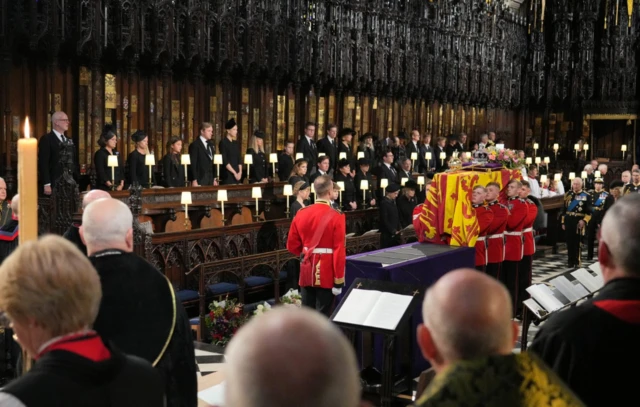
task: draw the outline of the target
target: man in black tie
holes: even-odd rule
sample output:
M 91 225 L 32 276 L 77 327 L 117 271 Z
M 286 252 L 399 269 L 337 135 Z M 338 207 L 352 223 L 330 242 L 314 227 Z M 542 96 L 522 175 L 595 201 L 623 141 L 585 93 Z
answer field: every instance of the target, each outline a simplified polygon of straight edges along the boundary
M 401 160 L 400 159 L 400 164 L 401 168 L 398 172 L 398 174 L 397 183 L 403 186 L 402 181 L 403 178 L 406 178 L 406 181 L 412 180 L 415 181 L 414 177 L 413 179 L 411 168 L 412 164 L 410 159 L 409 158 L 405 158 Z
M 410 158 L 413 172 L 421 172 L 423 167 L 424 154 L 421 157 L 419 144 L 420 138 L 420 134 L 419 130 L 415 129 L 411 131 L 411 140 L 407 144 L 405 148 L 406 152 L 406 158 Z M 413 153 L 415 153 L 415 161 L 412 157 Z M 403 165 L 402 161 L 400 164 Z
M 420 152 L 419 154 L 423 162 L 422 172 L 426 174 L 430 172 L 435 171 L 436 163 L 437 158 L 433 149 L 430 144 L 431 142 L 431 133 L 425 133 L 422 138 L 422 142 L 420 146 Z M 431 153 L 431 157 L 428 161 L 426 158 L 427 153 Z
M 309 171 L 315 172 L 318 151 L 314 140 L 316 125 L 312 122 L 307 122 L 305 126 L 305 133 L 299 140 L 296 146 L 296 153 L 302 153 L 304 158 L 308 164 Z
M 329 124 L 327 128 L 327 136 L 317 142 L 317 149 L 318 153 L 324 153 L 329 159 L 329 168 L 335 171 L 337 161 L 338 157 L 338 147 L 336 138 L 337 136 L 337 125 Z
M 68 131 L 70 122 L 66 113 L 59 111 L 52 114 L 52 131 L 40 138 L 38 145 L 38 166 L 40 190 L 46 195 L 51 195 L 52 191 L 52 187 L 55 183 L 63 174 L 63 166 L 60 157 L 60 150 L 74 143 L 63 134 Z M 79 175 L 75 153 L 72 156 L 73 161 L 72 168 L 72 176 L 77 179 Z
M 211 123 L 204 122 L 201 126 L 200 131 L 200 136 L 190 144 L 189 148 L 190 162 L 191 160 L 190 171 L 190 179 L 193 186 L 204 186 L 217 185 L 217 181 L 214 174 L 213 157 L 216 151 L 212 141 L 213 128 Z

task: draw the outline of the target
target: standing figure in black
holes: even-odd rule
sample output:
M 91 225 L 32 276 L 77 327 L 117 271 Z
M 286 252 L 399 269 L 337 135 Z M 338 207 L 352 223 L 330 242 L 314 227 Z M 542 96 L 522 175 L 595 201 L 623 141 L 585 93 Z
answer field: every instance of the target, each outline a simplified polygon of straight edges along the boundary
M 96 175 L 96 181 L 95 188 L 106 191 L 113 190 L 122 190 L 124 186 L 124 178 L 122 175 L 122 164 L 119 159 L 120 158 L 116 150 L 117 144 L 116 128 L 111 124 L 106 124 L 101 136 L 98 140 L 98 144 L 101 148 L 94 154 L 94 163 Z M 118 166 L 113 168 L 113 173 L 111 168 L 108 164 L 109 156 L 115 156 L 118 162 Z
M 162 185 L 165 187 L 185 187 L 185 174 L 184 167 L 181 163 L 181 156 L 183 143 L 181 138 L 173 135 L 167 143 L 167 147 L 168 153 L 163 158 L 161 163 L 163 175 Z
M 242 178 L 242 164 L 241 164 L 239 147 L 237 141 L 237 126 L 235 119 L 231 118 L 225 125 L 226 135 L 220 142 L 220 152 L 223 158 L 223 167 L 221 171 L 221 176 L 220 183 L 226 185 L 239 184 Z
M 400 222 L 398 209 L 396 205 L 396 200 L 400 189 L 400 185 L 394 183 L 389 185 L 386 189 L 386 194 L 380 203 L 380 222 L 381 244 L 381 248 L 387 248 L 399 245 L 401 241 L 400 238 L 400 233 L 402 228 Z
M 335 176 L 335 182 L 344 182 L 344 190 L 342 193 L 342 207 L 344 211 L 357 210 L 356 191 L 352 176 L 351 175 L 351 170 L 349 162 L 347 159 L 340 159 L 338 162 L 338 170 Z
M 416 191 L 418 187 L 417 182 L 410 180 L 405 183 L 402 189 L 402 194 L 397 198 L 396 203 L 398 210 L 401 228 L 405 228 L 413 223 L 413 212 L 418 203 L 416 196 Z
M 278 157 L 278 167 L 277 165 L 278 180 L 281 182 L 285 182 L 289 180 L 290 175 L 295 163 L 294 156 L 294 144 L 291 140 L 284 143 L 284 150 Z M 275 179 L 275 173 L 274 176 Z
M 253 164 L 250 166 L 249 183 L 264 183 L 268 182 L 268 163 L 264 151 L 264 141 L 265 133 L 257 129 L 249 141 L 249 146 L 247 149 L 246 154 L 251 154 Z
M 304 135 L 300 137 L 296 146 L 296 153 L 302 153 L 304 158 L 308 164 L 310 173 L 315 171 L 317 155 L 318 155 L 318 150 L 316 144 L 314 140 L 315 135 L 316 127 L 315 123 L 311 122 L 307 122 L 305 126 L 305 131 Z
M 588 252 L 587 259 L 592 261 L 594 253 L 594 242 L 603 219 L 609 208 L 613 205 L 615 201 L 612 195 L 608 192 L 604 190 L 604 180 L 601 178 L 596 178 L 594 182 L 595 189 L 592 192 L 592 217 L 588 224 L 587 233 L 587 242 Z
M 435 150 L 430 146 L 431 140 L 431 133 L 425 133 L 422 138 L 422 142 L 420 145 L 420 151 L 419 155 L 423 161 L 423 173 L 427 174 L 427 173 L 435 171 L 436 161 Z M 431 154 L 429 160 L 426 159 L 427 153 Z
M 564 205 L 564 209 L 562 217 L 562 228 L 565 232 L 567 244 L 568 258 L 568 265 L 570 268 L 579 267 L 581 262 L 580 255 L 580 245 L 582 237 L 586 231 L 587 224 L 591 218 L 592 208 L 592 197 L 582 189 L 582 178 L 574 178 L 572 182 L 572 190 L 565 194 Z
M 352 146 L 353 135 L 356 134 L 354 130 L 349 128 L 345 128 L 340 131 L 339 135 L 340 143 L 338 147 L 338 164 L 341 160 L 340 156 L 342 155 L 349 163 L 350 167 L 352 170 L 352 177 L 355 176 L 355 157 L 353 153 Z
M 376 205 L 376 200 L 372 191 L 374 187 L 372 175 L 369 171 L 370 167 L 370 161 L 366 158 L 359 158 L 358 163 L 359 168 L 356 172 L 356 175 L 354 181 L 356 190 L 357 202 L 360 206 L 364 201 L 366 206 L 372 207 Z M 362 181 L 367 181 L 367 188 L 363 190 L 362 187 Z
M 149 173 L 149 166 L 145 165 L 145 157 L 149 154 L 148 143 L 148 137 L 143 130 L 139 130 L 131 136 L 131 138 L 135 145 L 135 149 L 129 154 L 126 165 L 128 170 L 127 179 L 127 184 L 132 186 L 139 185 L 143 187 L 151 188 Z M 151 166 L 151 183 L 155 185 L 155 166 Z
M 72 140 L 67 137 L 64 133 L 69 129 L 70 122 L 67 115 L 60 110 L 52 115 L 52 131 L 39 139 L 38 146 L 38 166 L 40 191 L 47 195 L 51 195 L 52 191 L 52 187 L 55 183 L 63 174 L 63 167 L 59 155 L 61 149 L 73 144 Z M 77 181 L 79 174 L 77 166 L 77 160 L 74 152 L 73 156 L 72 175 Z
M 630 193 L 639 193 L 640 191 L 640 171 L 639 169 L 636 169 L 632 170 L 631 178 L 632 178 L 631 182 L 625 185 L 623 191 L 622 196 L 626 195 Z
M 338 159 L 338 141 L 336 140 L 337 134 L 337 126 L 333 124 L 329 124 L 327 127 L 327 135 L 323 138 L 317 142 L 317 149 L 318 153 L 324 153 L 329 159 L 329 169 L 335 171 Z
M 423 164 L 424 155 L 420 155 L 420 134 L 419 130 L 415 129 L 411 133 L 411 140 L 407 143 L 405 147 L 406 155 L 406 159 L 410 159 L 410 166 L 409 171 L 414 173 L 418 173 L 423 171 L 423 167 L 426 163 Z M 415 152 L 415 160 L 412 159 L 412 156 Z
M 189 179 L 191 182 L 191 186 L 206 186 L 217 185 L 216 177 L 220 174 L 215 174 L 216 169 L 213 164 L 213 158 L 216 153 L 216 149 L 212 139 L 213 133 L 213 127 L 211 123 L 203 122 L 200 128 L 200 136 L 189 145 L 190 164 L 189 169 Z
M 376 155 L 374 143 L 374 137 L 376 138 L 378 137 L 370 133 L 366 133 L 359 138 L 360 143 L 357 149 L 358 152 L 364 152 L 364 158 L 368 160 L 371 164 L 376 162 Z

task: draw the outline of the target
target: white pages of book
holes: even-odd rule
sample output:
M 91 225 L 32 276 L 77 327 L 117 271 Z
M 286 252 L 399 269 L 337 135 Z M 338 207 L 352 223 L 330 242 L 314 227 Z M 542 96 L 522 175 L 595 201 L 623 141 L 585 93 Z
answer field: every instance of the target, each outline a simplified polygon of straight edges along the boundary
M 550 281 L 552 285 L 562 293 L 570 302 L 574 302 L 588 295 L 589 293 L 580 283 L 574 284 L 568 280 L 565 276 L 560 276 L 555 278 Z
M 208 388 L 198 392 L 197 397 L 206 403 L 210 406 L 215 406 L 220 407 L 224 406 L 225 394 L 225 383 L 224 381 L 219 384 Z
M 598 290 L 602 287 L 598 277 L 594 277 L 588 270 L 584 269 L 579 269 L 571 273 L 584 287 L 592 293 Z
M 554 296 L 552 291 L 546 285 L 542 284 L 538 284 L 529 287 L 526 289 L 529 293 L 546 311 L 551 312 L 555 311 L 563 307 L 563 304 Z
M 597 262 L 588 267 L 596 274 L 596 280 L 598 283 L 599 287 L 602 287 L 604 284 L 604 282 L 601 269 L 599 262 Z
M 412 296 L 395 294 L 371 290 L 352 289 L 333 321 L 338 322 L 371 327 L 389 330 L 395 330 L 402 317 L 410 304 L 413 298 Z

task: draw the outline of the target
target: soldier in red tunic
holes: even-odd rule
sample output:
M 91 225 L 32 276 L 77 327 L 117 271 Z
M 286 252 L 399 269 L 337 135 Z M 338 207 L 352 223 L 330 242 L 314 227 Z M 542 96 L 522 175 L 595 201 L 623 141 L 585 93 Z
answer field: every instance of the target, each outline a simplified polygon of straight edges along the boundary
M 532 201 L 529 197 L 531 193 L 530 184 L 526 181 L 522 181 L 522 187 L 520 191 L 520 198 L 524 200 L 528 210 L 523 232 L 523 239 L 524 243 L 523 254 L 523 259 L 521 260 L 518 268 L 517 295 L 514 299 L 514 307 L 517 316 L 522 314 L 522 304 L 524 300 L 528 298 L 528 294 L 526 290 L 532 283 L 532 262 L 535 249 L 534 231 L 533 226 L 538 214 L 538 209 L 536 203 Z
M 475 245 L 476 251 L 475 264 L 477 270 L 484 272 L 487 264 L 488 253 L 487 252 L 487 236 L 491 223 L 493 220 L 493 214 L 486 204 L 485 206 L 486 190 L 483 186 L 478 185 L 474 187 L 472 194 L 472 201 L 479 227 L 479 236 Z
M 325 175 L 317 177 L 314 183 L 316 194 L 316 200 L 314 204 L 300 210 L 292 221 L 287 242 L 287 249 L 295 255 L 303 255 L 301 262 L 299 283 L 302 293 L 302 303 L 323 313 L 327 316 L 331 315 L 334 297 L 341 294 L 344 284 L 346 256 L 345 243 L 346 230 L 344 214 L 332 208 L 330 202 L 333 191 L 333 183 L 330 177 Z
M 493 219 L 490 225 L 487 238 L 488 250 L 488 263 L 485 271 L 494 278 L 499 279 L 502 264 L 505 258 L 504 235 L 507 225 L 509 214 L 509 209 L 498 201 L 501 188 L 498 183 L 492 182 L 486 186 L 487 195 L 486 196 L 488 207 L 493 212 Z
M 521 182 L 515 179 L 510 181 L 507 187 L 507 194 L 508 198 L 506 205 L 510 212 L 505 233 L 506 240 L 505 249 L 505 260 L 503 263 L 503 269 L 500 274 L 500 280 L 505 284 L 511 295 L 511 298 L 515 299 L 517 295 L 517 288 L 518 266 L 523 257 L 524 251 L 523 233 L 528 215 L 528 208 L 525 201 L 519 197 L 520 190 L 522 186 Z

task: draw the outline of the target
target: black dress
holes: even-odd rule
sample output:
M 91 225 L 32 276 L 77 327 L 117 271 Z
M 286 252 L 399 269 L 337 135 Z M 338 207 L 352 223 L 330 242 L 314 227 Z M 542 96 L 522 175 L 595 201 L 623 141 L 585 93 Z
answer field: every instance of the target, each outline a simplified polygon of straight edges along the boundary
M 291 215 L 291 219 L 293 219 L 299 210 L 303 208 L 302 204 L 296 200 L 291 204 L 290 209 Z
M 111 341 L 125 353 L 140 357 L 155 364 L 156 369 L 164 379 L 168 407 L 196 406 L 197 402 L 197 389 L 196 366 L 192 336 L 188 319 L 185 311 L 167 279 L 152 265 L 137 255 L 117 250 L 106 250 L 93 254 L 90 258 L 100 277 L 103 295 L 99 312 L 93 328 L 106 340 Z
M 184 166 L 180 164 L 180 154 L 173 154 L 171 152 L 164 156 L 161 162 L 162 168 L 163 178 L 162 185 L 165 187 L 185 187 L 185 179 Z
M 341 173 L 337 173 L 335 177 L 336 182 L 344 182 L 345 189 L 342 192 L 342 206 L 344 211 L 352 210 L 350 203 L 352 202 L 356 202 L 356 191 L 353 179 L 350 174 L 346 175 L 346 176 Z
M 408 226 L 413 224 L 413 211 L 417 203 L 417 198 L 414 196 L 413 198 L 409 198 L 405 195 L 400 195 L 397 200 L 397 204 L 400 222 L 400 224 L 404 229 Z
M 381 244 L 381 248 L 388 248 L 400 244 L 400 237 L 395 233 L 401 230 L 401 225 L 400 223 L 398 209 L 394 200 L 384 197 L 380 203 L 380 222 Z
M 250 166 L 249 183 L 258 183 L 263 179 L 268 177 L 268 163 L 266 159 L 265 153 L 262 151 L 257 152 L 252 148 L 247 149 L 247 153 L 252 155 L 253 164 Z
M 235 141 L 230 141 L 227 136 L 220 141 L 219 148 L 223 158 L 223 164 L 220 171 L 221 173 L 221 184 L 226 185 L 239 183 L 231 172 L 227 170 L 226 166 L 230 164 L 233 169 L 237 172 L 239 172 L 241 163 L 240 158 L 240 153 L 238 147 L 238 143 Z
M 140 185 L 145 188 L 150 187 L 149 182 L 149 167 L 145 165 L 145 155 L 135 150 L 130 153 L 126 163 L 127 171 L 127 185 Z M 152 168 L 152 181 L 154 185 L 156 184 L 155 177 L 155 165 Z
M 288 181 L 292 186 L 295 186 L 296 183 L 300 181 L 303 181 L 309 184 L 309 179 L 306 175 L 302 176 L 296 175 L 294 175 L 290 177 Z
M 96 183 L 95 188 L 98 189 L 108 191 L 112 189 L 106 185 L 106 182 L 112 182 L 117 187 L 123 179 L 122 172 L 122 164 L 118 153 L 114 152 L 110 153 L 106 148 L 102 147 L 94 154 L 94 163 L 96 174 Z M 115 167 L 113 173 L 114 173 L 115 181 L 112 178 L 112 172 L 111 167 L 108 166 L 108 158 L 110 155 L 114 155 L 118 157 L 118 167 Z

